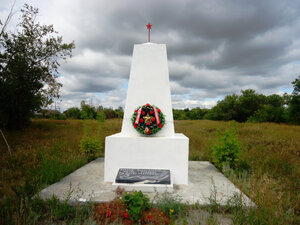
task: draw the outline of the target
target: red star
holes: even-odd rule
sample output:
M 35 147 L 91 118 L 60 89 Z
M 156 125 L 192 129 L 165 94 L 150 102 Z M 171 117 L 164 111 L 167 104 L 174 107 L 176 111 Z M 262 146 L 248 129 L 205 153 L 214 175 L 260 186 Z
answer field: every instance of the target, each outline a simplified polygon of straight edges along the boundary
M 152 29 L 152 25 L 149 23 L 145 26 L 147 26 L 147 29 Z

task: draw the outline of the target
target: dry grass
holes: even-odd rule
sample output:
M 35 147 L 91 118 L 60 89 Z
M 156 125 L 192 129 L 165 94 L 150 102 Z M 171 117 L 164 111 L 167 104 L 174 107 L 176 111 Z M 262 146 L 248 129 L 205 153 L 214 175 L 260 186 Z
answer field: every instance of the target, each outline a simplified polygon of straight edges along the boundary
M 256 202 L 259 210 L 255 210 L 253 217 L 254 224 L 296 224 L 299 217 L 300 189 L 300 126 L 295 126 L 282 124 L 264 123 L 259 124 L 245 123 L 237 123 L 239 138 L 243 145 L 243 159 L 251 166 L 251 174 L 245 177 L 231 176 L 231 180 L 237 185 Z M 4 141 L 0 138 L 0 154 L 2 159 L 0 162 L 0 196 L 12 194 L 11 187 L 22 183 L 27 175 L 30 169 L 38 167 L 40 163 L 39 151 L 43 151 L 47 154 L 51 154 L 56 145 L 63 149 L 61 158 L 67 162 L 82 156 L 79 150 L 79 142 L 83 135 L 84 122 L 80 120 L 68 120 L 64 121 L 50 120 L 34 120 L 31 126 L 23 131 L 13 132 L 4 132 L 11 147 L 13 158 L 10 157 L 5 145 Z M 175 121 L 175 128 L 177 133 L 183 133 L 190 138 L 190 160 L 209 160 L 210 152 L 209 147 L 211 142 L 215 141 L 217 130 L 223 131 L 231 127 L 231 122 L 225 122 L 201 120 L 202 121 Z M 106 120 L 99 129 L 99 122 L 95 121 L 86 121 L 89 131 L 93 135 L 98 135 L 104 145 L 105 136 L 119 132 L 121 128 L 122 120 Z M 265 221 L 265 223 L 259 223 L 259 218 Z
M 84 156 L 80 153 L 79 144 L 84 132 L 84 123 L 86 123 L 88 131 L 90 135 L 99 135 L 103 145 L 105 136 L 115 133 L 120 131 L 122 120 L 108 120 L 99 128 L 99 122 L 95 120 L 88 121 L 76 120 L 51 120 L 39 119 L 32 121 L 32 125 L 28 128 L 22 131 L 16 131 L 4 132 L 7 140 L 11 148 L 12 154 L 12 159 L 9 155 L 4 140 L 0 137 L 0 153 L 1 157 L 0 166 L 0 199 L 4 194 L 9 195 L 13 193 L 11 187 L 23 183 L 31 170 L 40 166 L 41 161 L 40 154 L 42 150 L 47 156 L 53 154 L 54 149 L 61 148 L 63 153 L 60 156 L 62 163 L 69 161 L 69 162 L 80 159 L 84 160 Z
M 243 153 L 242 158 L 251 166 L 251 175 L 244 177 L 238 177 L 234 174 L 230 177 L 232 181 L 254 200 L 258 207 L 253 218 L 254 224 L 259 223 L 254 219 L 263 218 L 267 224 L 293 224 L 300 223 L 299 213 L 300 205 L 300 126 L 296 126 L 283 124 L 265 123 L 237 123 L 239 138 L 243 145 Z M 201 120 L 202 121 L 175 121 L 176 132 L 183 133 L 190 138 L 190 160 L 205 160 L 209 159 L 209 142 L 215 140 L 217 130 L 221 131 L 231 127 L 231 122 L 225 122 Z

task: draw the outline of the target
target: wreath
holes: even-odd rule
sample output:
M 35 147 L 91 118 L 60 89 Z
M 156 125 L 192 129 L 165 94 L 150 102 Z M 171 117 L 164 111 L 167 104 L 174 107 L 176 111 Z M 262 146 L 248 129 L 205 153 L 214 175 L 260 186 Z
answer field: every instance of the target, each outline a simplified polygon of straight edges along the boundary
M 162 129 L 165 123 L 165 117 L 164 115 L 159 108 L 153 105 L 147 104 L 144 105 L 137 108 L 136 108 L 132 116 L 131 120 L 134 127 L 139 133 L 147 135 L 155 134 L 156 133 Z

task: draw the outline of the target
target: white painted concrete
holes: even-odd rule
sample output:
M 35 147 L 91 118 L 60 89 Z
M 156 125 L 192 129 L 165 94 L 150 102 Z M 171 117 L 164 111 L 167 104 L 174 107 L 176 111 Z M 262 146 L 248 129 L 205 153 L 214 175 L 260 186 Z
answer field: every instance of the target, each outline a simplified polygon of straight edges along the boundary
M 157 169 L 170 169 L 173 177 L 173 184 L 188 184 L 188 165 L 189 143 L 189 139 L 182 134 L 174 134 L 173 136 L 165 137 L 132 137 L 119 133 L 114 135 L 106 137 L 105 144 L 105 158 L 104 181 L 107 182 L 114 182 L 119 168 Z
M 127 96 L 121 133 L 106 137 L 105 144 L 105 163 L 104 182 L 113 182 L 117 174 L 118 168 L 136 168 L 155 169 L 160 168 L 172 170 L 174 184 L 188 184 L 188 167 L 189 139 L 182 134 L 174 134 L 174 128 L 169 78 L 166 44 L 161 44 L 147 43 L 134 46 Z M 137 107 L 147 103 L 158 106 L 164 114 L 166 123 L 162 129 L 156 134 L 149 136 L 142 135 L 135 130 L 132 124 L 131 119 L 132 115 Z
M 122 127 L 122 134 L 134 137 L 144 136 L 134 129 L 131 122 L 132 115 L 137 107 L 148 103 L 159 107 L 166 117 L 165 116 L 166 123 L 161 131 L 151 136 L 163 137 L 164 136 L 170 136 L 174 135 L 174 129 L 172 109 L 168 66 L 166 45 L 164 44 L 145 43 L 143 44 L 134 45 L 133 55 L 132 60 L 126 102 Z

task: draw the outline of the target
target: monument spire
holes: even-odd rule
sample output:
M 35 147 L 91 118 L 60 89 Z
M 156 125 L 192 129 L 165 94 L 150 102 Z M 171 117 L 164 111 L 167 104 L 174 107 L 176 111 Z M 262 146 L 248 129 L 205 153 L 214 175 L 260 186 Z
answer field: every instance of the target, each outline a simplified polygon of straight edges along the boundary
M 146 24 L 148 31 L 148 42 L 150 42 L 150 31 L 152 28 L 152 23 L 151 25 L 149 21 L 147 25 Z

